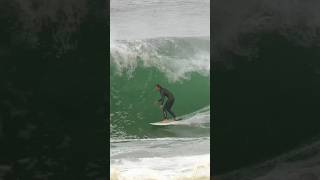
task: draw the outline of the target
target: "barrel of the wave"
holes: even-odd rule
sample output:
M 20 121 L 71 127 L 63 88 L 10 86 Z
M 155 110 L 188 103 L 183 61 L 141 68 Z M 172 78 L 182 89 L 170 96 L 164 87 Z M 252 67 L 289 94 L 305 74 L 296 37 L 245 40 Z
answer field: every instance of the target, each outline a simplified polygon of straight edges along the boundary
M 153 105 L 154 101 L 160 98 L 158 93 L 154 91 L 155 84 L 161 84 L 169 89 L 174 95 L 176 100 L 173 109 L 177 116 L 181 116 L 195 112 L 204 107 L 208 106 L 210 102 L 210 83 L 209 76 L 210 58 L 209 37 L 190 37 L 188 38 L 161 38 L 141 40 L 136 40 L 116 41 L 111 50 L 111 76 L 110 83 L 111 95 L 110 99 L 111 103 L 110 111 L 111 123 L 111 137 L 152 137 L 175 136 L 173 133 L 169 134 L 162 131 L 158 131 L 151 127 L 148 123 L 160 121 L 163 116 L 159 109 Z

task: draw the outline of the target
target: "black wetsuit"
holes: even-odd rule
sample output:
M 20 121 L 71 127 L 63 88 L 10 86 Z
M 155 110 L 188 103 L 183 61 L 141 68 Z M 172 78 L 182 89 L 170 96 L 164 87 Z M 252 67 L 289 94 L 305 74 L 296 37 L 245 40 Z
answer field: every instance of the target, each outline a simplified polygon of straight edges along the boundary
M 173 104 L 175 100 L 173 95 L 170 91 L 166 89 L 161 87 L 160 90 L 161 99 L 157 100 L 163 105 L 165 97 L 167 97 L 167 100 L 164 106 L 163 107 L 163 115 L 164 119 L 167 119 L 167 112 L 169 112 L 174 119 L 176 117 L 174 113 L 171 109 Z

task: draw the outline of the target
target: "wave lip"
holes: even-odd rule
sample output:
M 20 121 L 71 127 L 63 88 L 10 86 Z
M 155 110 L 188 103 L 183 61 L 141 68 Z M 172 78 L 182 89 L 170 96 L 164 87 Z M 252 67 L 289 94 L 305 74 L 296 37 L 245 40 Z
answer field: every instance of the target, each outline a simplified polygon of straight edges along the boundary
M 209 76 L 210 70 L 210 41 L 209 37 L 185 37 L 181 38 L 173 37 L 168 37 L 162 38 L 136 40 L 120 40 L 111 42 L 111 64 L 116 68 L 119 75 L 124 74 L 131 76 L 137 67 L 140 66 L 145 68 L 154 67 L 165 74 L 173 82 L 183 79 L 189 79 L 192 72 L 196 72 L 205 76 Z

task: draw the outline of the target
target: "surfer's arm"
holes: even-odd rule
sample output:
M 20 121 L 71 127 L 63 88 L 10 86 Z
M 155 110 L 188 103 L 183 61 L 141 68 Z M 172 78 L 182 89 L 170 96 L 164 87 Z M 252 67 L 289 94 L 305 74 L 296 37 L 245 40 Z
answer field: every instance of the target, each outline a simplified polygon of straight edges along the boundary
M 162 98 L 157 101 L 162 105 L 164 101 L 164 97 L 160 97 Z
M 161 97 L 158 101 L 160 104 L 161 102 L 161 106 L 163 104 L 164 100 L 165 97 L 163 92 L 161 92 Z

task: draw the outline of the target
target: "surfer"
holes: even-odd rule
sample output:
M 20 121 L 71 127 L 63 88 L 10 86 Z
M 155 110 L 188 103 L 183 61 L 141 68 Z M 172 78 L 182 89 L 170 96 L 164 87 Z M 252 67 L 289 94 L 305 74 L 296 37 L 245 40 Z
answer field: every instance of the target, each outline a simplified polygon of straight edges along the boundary
M 160 102 L 160 108 L 162 109 L 163 115 L 163 119 L 162 121 L 164 122 L 168 121 L 167 113 L 168 113 L 172 116 L 175 121 L 176 119 L 175 113 L 171 111 L 171 109 L 174 103 L 175 99 L 173 95 L 170 91 L 165 88 L 164 88 L 158 84 L 156 84 L 155 89 L 160 92 L 161 97 L 158 101 L 159 104 Z M 167 98 L 167 100 L 165 104 L 164 105 L 164 100 L 166 96 Z

